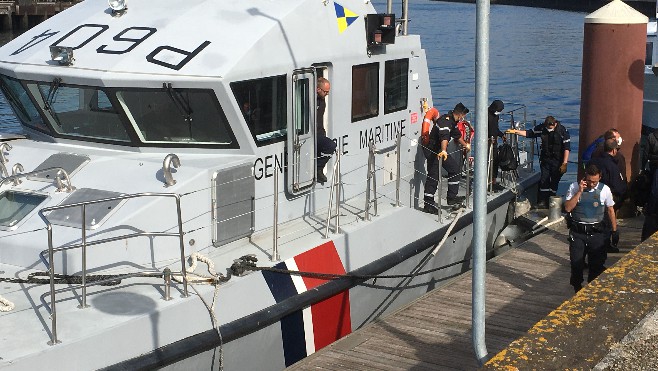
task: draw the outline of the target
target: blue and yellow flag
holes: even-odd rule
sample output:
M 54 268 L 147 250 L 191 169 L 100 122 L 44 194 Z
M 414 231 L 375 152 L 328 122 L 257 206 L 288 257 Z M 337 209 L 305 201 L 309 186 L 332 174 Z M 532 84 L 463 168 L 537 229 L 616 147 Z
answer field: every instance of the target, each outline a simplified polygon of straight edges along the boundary
M 351 25 L 359 16 L 348 9 L 337 3 L 334 3 L 337 20 L 338 28 L 340 33 L 344 32 L 350 24 Z

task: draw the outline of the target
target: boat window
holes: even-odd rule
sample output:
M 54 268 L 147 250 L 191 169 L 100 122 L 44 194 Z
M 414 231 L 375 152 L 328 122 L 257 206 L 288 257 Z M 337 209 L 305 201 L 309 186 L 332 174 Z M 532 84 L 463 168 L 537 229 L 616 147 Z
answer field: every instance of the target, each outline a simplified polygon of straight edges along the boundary
M 226 118 L 212 90 L 188 89 L 172 88 L 170 84 L 161 89 L 129 90 L 117 92 L 117 97 L 122 105 L 126 107 L 127 114 L 138 128 L 138 134 L 143 142 L 152 143 L 200 144 L 208 144 L 225 146 L 236 149 L 237 144 Z
M 384 113 L 386 114 L 402 110 L 407 108 L 408 94 L 408 72 L 409 60 L 407 59 L 385 61 L 384 94 Z
M 48 131 L 48 129 L 25 88 L 19 81 L 11 79 L 5 76 L 0 76 L 0 88 L 15 114 L 23 124 L 29 126 L 42 130 Z
M 266 145 L 284 140 L 287 134 L 286 99 L 287 95 L 286 88 L 286 75 L 235 82 L 230 84 L 231 88 L 245 120 L 258 146 Z
M 111 105 L 105 92 L 97 88 L 72 86 L 63 85 L 58 78 L 49 83 L 43 81 L 37 85 L 41 94 L 41 102 L 43 110 L 52 118 L 54 130 L 61 134 L 74 136 L 125 142 L 131 141 L 117 112 Z
M 379 112 L 379 63 L 371 63 L 369 64 L 358 65 L 352 67 L 352 122 L 353 122 L 377 116 Z
M 653 60 L 652 62 L 653 56 L 653 42 L 647 42 L 646 45 L 646 50 L 645 65 L 648 65 L 653 66 Z

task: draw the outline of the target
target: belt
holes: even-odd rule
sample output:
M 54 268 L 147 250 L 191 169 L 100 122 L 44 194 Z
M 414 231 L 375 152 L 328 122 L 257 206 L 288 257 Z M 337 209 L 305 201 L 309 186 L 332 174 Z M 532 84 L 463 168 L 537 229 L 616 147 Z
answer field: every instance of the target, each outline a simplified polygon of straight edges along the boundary
M 602 222 L 595 223 L 591 224 L 586 224 L 582 223 L 574 222 L 572 226 L 572 230 L 579 233 L 590 234 L 596 233 L 600 233 L 604 231 L 604 226 Z

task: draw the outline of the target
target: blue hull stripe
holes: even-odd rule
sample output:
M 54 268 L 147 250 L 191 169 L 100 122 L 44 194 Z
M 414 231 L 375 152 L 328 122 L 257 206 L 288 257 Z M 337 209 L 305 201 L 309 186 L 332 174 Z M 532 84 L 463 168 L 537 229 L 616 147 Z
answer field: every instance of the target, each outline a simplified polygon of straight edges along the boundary
M 302 311 L 300 310 L 283 317 L 280 321 L 284 355 L 286 368 L 291 365 L 307 356 L 303 317 Z M 262 271 L 263 276 L 272 293 L 275 300 L 278 303 L 282 301 L 298 294 L 290 276 L 290 275 L 271 272 L 266 271 Z M 274 268 L 283 269 L 287 269 L 286 265 L 282 262 L 274 266 Z

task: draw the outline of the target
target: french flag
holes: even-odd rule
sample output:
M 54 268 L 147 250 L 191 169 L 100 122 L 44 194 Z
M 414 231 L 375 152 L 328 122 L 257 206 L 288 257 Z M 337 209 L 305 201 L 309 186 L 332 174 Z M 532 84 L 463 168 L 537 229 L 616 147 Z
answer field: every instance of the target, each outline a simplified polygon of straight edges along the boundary
M 280 320 L 286 366 L 289 366 L 322 348 L 345 336 L 351 332 L 351 325 L 349 291 L 345 291 L 286 316 Z M 345 274 L 345 270 L 333 242 L 330 241 L 276 265 L 275 268 L 299 271 L 338 274 Z M 323 279 L 261 271 L 277 303 L 295 295 L 305 292 L 328 281 Z

